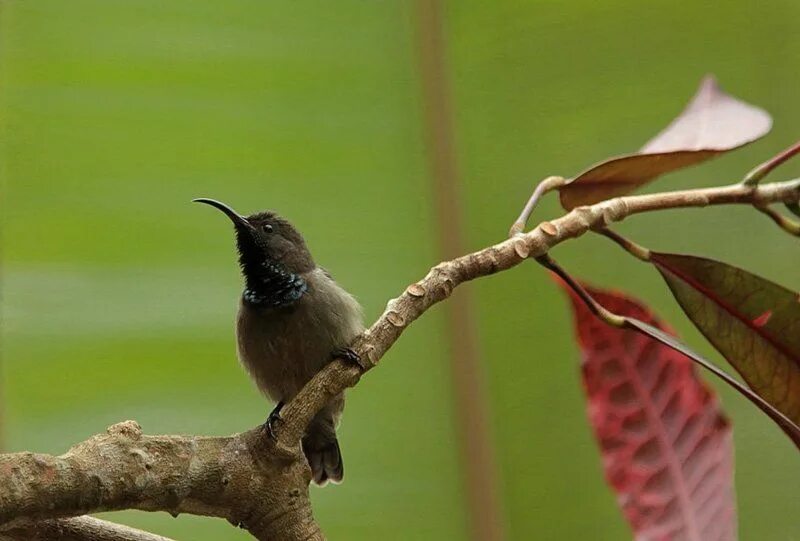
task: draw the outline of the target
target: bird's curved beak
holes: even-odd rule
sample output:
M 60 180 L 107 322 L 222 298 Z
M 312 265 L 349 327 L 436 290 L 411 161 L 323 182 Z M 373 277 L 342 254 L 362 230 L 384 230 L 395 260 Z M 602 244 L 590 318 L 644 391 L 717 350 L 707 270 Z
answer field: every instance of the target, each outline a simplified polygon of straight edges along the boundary
M 195 198 L 191 202 L 204 203 L 216 208 L 225 214 L 233 222 L 236 227 L 252 232 L 254 228 L 248 221 L 247 219 L 242 216 L 225 204 L 216 200 L 207 198 Z

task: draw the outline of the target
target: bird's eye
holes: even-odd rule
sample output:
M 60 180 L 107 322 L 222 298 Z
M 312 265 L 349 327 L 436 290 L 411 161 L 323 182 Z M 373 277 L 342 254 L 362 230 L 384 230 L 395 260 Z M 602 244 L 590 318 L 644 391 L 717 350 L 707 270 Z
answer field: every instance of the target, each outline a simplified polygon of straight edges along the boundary
M 273 228 L 274 227 L 270 224 L 267 223 L 262 225 L 262 229 L 265 233 L 269 233 L 272 232 Z

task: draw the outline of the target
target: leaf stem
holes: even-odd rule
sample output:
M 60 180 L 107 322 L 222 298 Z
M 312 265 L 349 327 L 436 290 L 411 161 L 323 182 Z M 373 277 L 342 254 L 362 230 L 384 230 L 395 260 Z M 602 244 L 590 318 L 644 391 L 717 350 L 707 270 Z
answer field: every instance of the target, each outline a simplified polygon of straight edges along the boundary
M 509 238 L 523 232 L 530 216 L 540 200 L 545 194 L 566 184 L 567 180 L 563 177 L 559 176 L 550 176 L 541 181 L 537 186 L 527 202 L 520 215 L 511 227 L 509 233 Z
M 770 159 L 761 164 L 749 172 L 745 177 L 742 183 L 748 186 L 755 186 L 773 170 L 799 153 L 800 153 L 800 140 L 791 146 Z
M 785 205 L 788 210 L 797 216 L 800 217 L 800 204 L 797 202 L 789 202 L 785 203 Z
M 615 232 L 607 228 L 601 229 L 596 232 L 612 240 L 632 255 L 642 261 L 649 262 L 650 260 L 651 254 L 650 250 Z
M 771 207 L 759 205 L 754 205 L 756 209 L 768 216 L 771 219 L 782 229 L 791 235 L 796 236 L 800 236 L 800 223 L 794 221 L 786 217 Z
M 608 324 L 614 327 L 621 328 L 626 325 L 625 318 L 617 315 L 611 312 L 598 303 L 585 289 L 580 283 L 576 280 L 548 254 L 544 254 L 535 258 L 537 262 L 554 273 L 564 281 L 587 306 L 592 313 Z

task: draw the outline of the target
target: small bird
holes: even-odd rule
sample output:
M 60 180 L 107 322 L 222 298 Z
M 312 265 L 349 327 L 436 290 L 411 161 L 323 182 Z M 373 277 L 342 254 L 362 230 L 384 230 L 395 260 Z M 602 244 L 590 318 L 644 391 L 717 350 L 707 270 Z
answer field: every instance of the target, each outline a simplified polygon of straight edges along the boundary
M 359 357 L 347 346 L 364 330 L 362 309 L 356 299 L 339 285 L 324 268 L 317 266 L 300 232 L 287 220 L 270 211 L 261 212 L 244 217 L 223 203 L 211 199 L 199 198 L 192 201 L 208 204 L 222 211 L 233 222 L 244 288 L 239 305 L 236 327 L 238 357 L 261 391 L 277 404 L 264 426 L 273 438 L 273 428 L 280 419 L 280 410 L 284 403 L 293 398 L 314 375 L 336 357 L 359 363 Z M 327 481 L 342 482 L 344 470 L 336 429 L 344 407 L 344 396 L 340 393 L 318 413 L 308 426 L 302 441 L 303 450 L 311 468 L 313 482 L 323 486 Z

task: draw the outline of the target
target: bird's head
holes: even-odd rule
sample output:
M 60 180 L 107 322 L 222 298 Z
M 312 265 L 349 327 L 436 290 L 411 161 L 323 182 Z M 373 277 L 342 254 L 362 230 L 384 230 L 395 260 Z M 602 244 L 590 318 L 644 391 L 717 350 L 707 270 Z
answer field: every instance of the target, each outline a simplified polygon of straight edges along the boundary
M 270 211 L 259 212 L 246 217 L 240 215 L 227 205 L 213 199 L 199 198 L 192 201 L 210 205 L 224 213 L 234 224 L 240 266 L 246 279 L 255 278 L 263 274 L 266 266 L 276 265 L 286 272 L 296 274 L 304 273 L 314 269 L 315 264 L 302 235 L 289 221 Z

